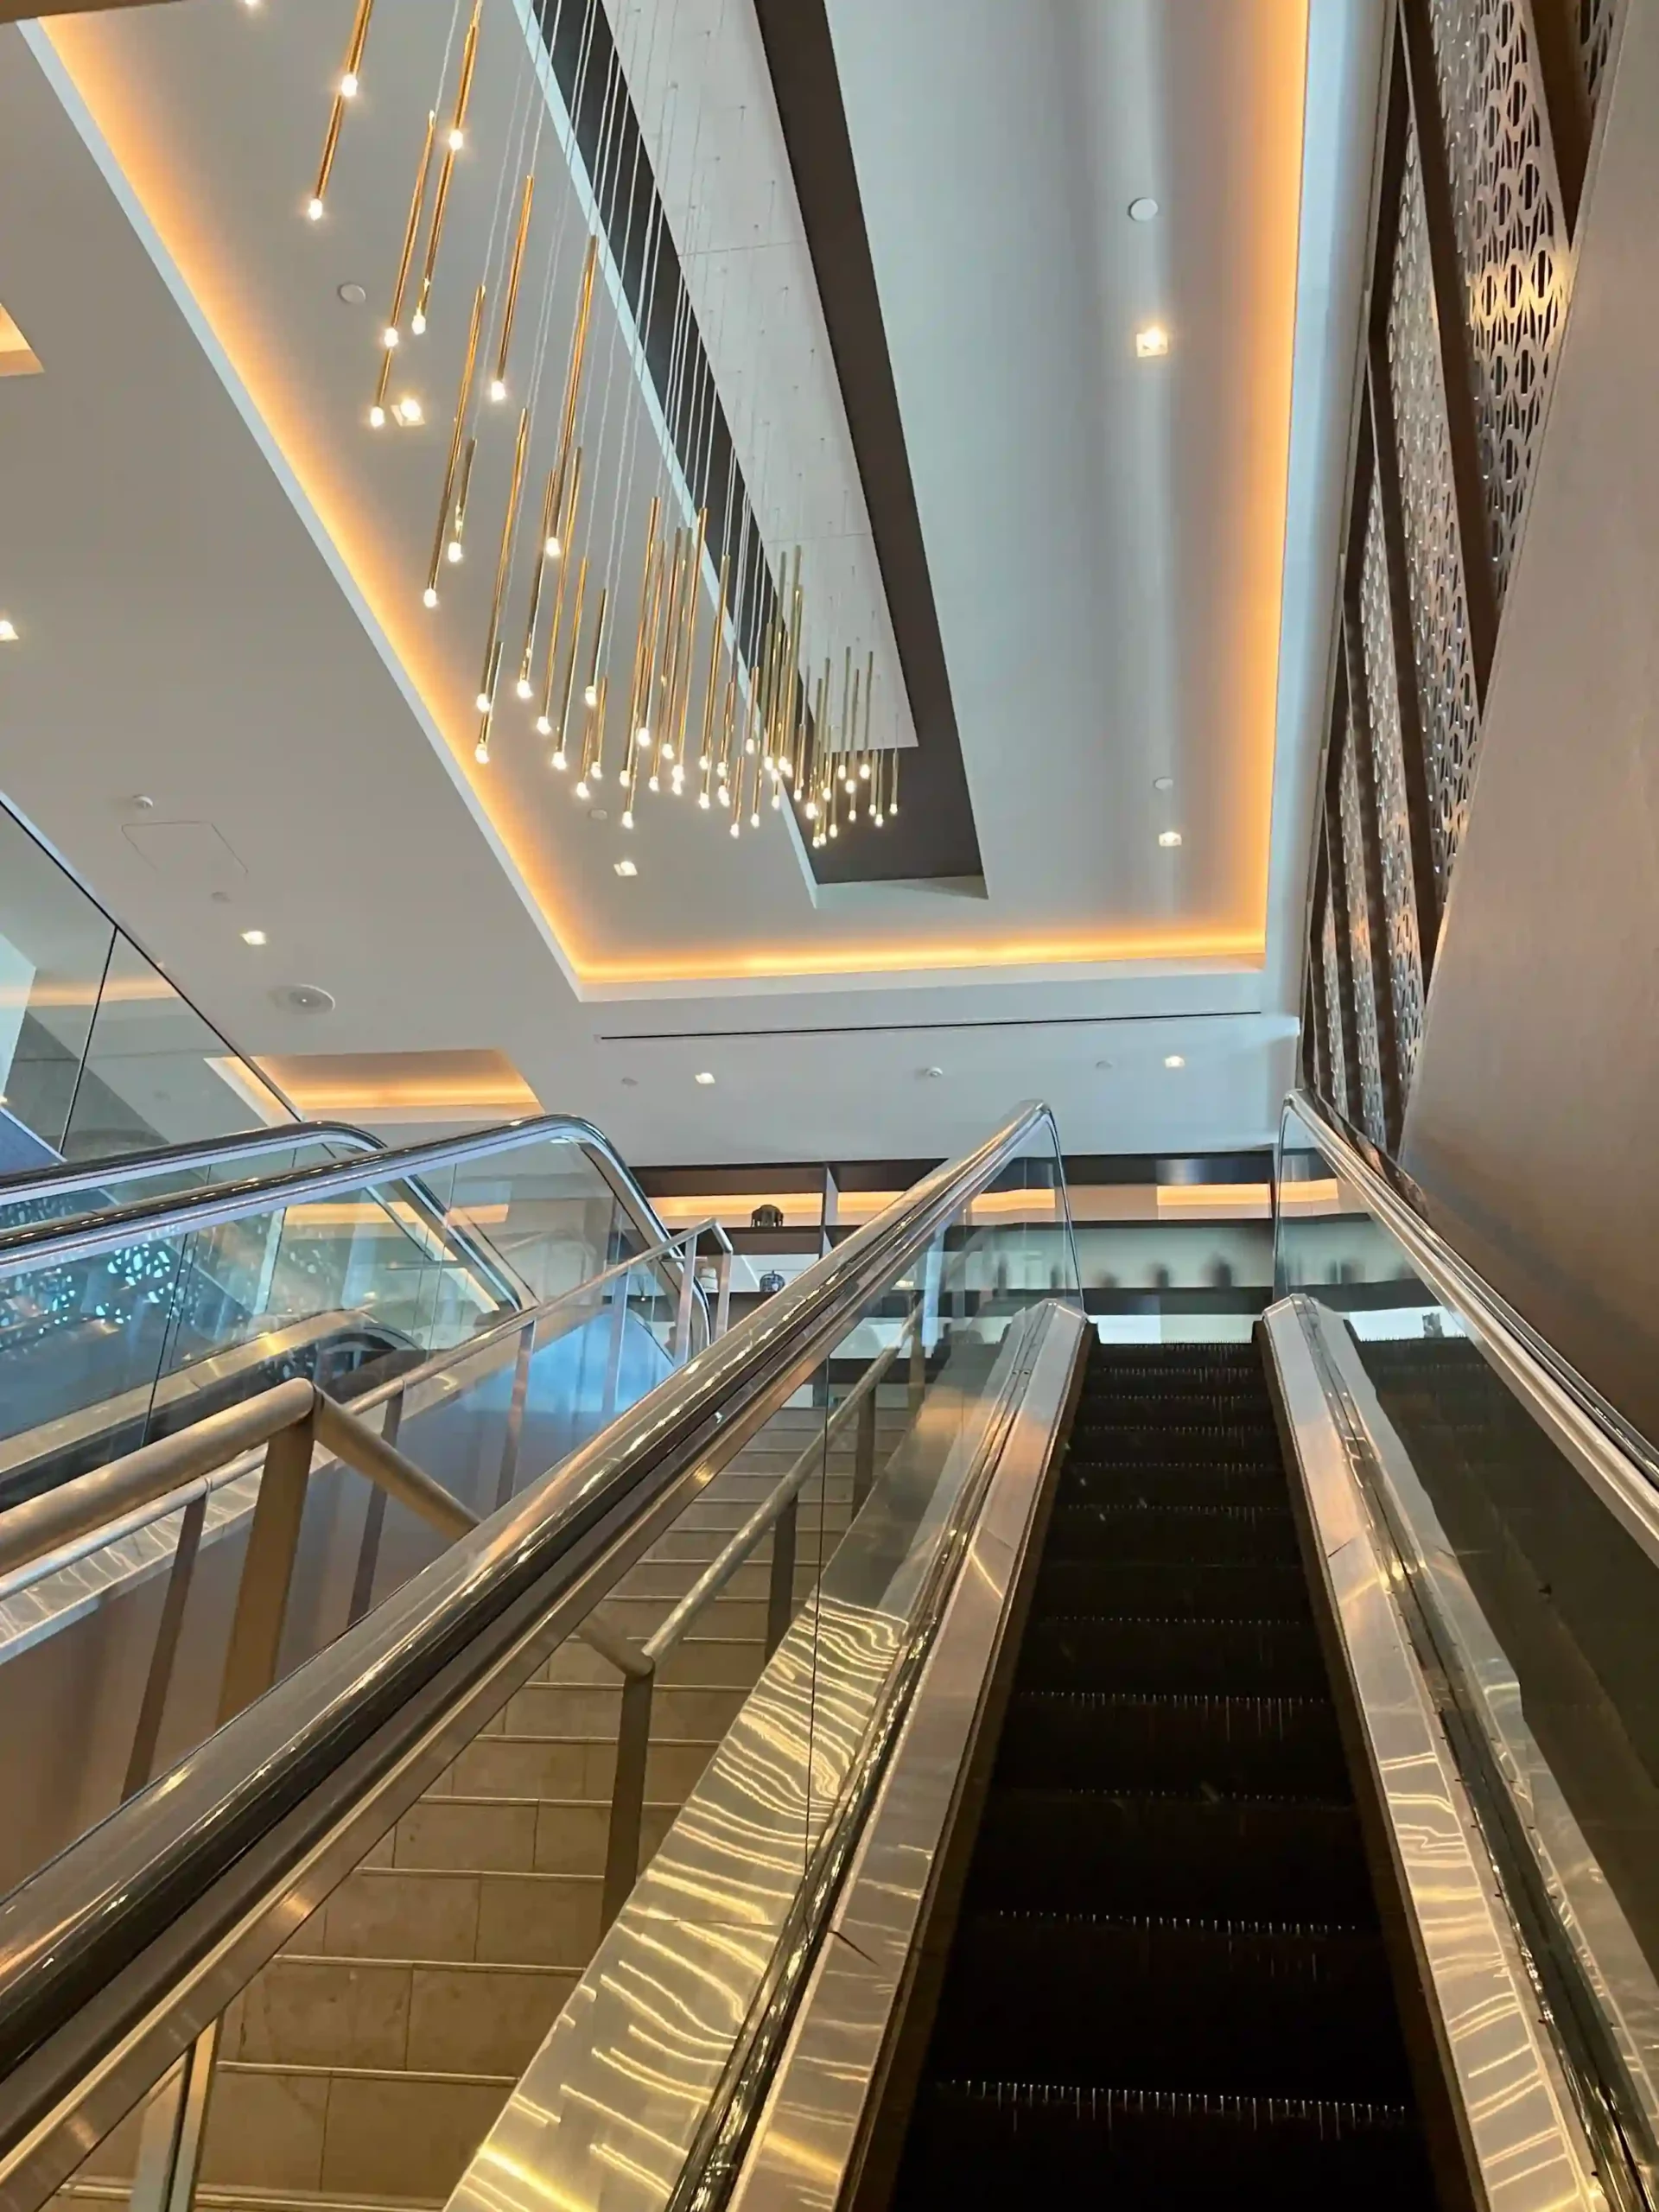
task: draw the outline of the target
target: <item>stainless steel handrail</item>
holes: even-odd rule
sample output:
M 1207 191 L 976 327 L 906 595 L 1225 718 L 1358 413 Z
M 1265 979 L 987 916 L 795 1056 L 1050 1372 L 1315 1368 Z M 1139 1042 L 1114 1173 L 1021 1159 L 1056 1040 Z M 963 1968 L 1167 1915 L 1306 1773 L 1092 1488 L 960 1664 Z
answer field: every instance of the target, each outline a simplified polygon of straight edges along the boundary
M 181 2050 L 196 2029 L 169 2009 L 169 1993 L 351 1809 L 368 1799 L 442 1715 L 461 1708 L 507 1647 L 582 1585 L 597 1547 L 641 1526 L 674 1484 L 692 1475 L 719 1439 L 745 1437 L 812 1369 L 850 1324 L 1042 1128 L 1059 1151 L 1048 1108 L 1026 1105 L 973 1153 L 935 1171 L 560 1465 L 448 1551 L 406 1586 L 270 1691 L 0 1904 L 0 2156 L 9 2155 L 81 2082 L 95 2055 L 145 2029 L 147 2054 L 176 2035 Z
M 1308 1132 L 1329 1166 L 1357 1190 L 1366 1208 L 1403 1247 L 1422 1279 L 1463 1319 L 1473 1341 L 1541 1426 L 1599 1494 L 1649 1556 L 1659 1564 L 1659 1452 L 1495 1289 L 1470 1266 L 1310 1094 L 1300 1089 L 1290 1093 L 1286 1104 Z M 1295 1187 L 1284 1180 L 1282 1130 L 1275 1184 L 1275 1222 L 1282 1232 L 1285 1192 Z M 1294 1286 L 1274 1283 L 1279 1294 Z
M 137 1236 L 198 1230 L 268 1210 L 274 1202 L 304 1203 L 395 1182 L 415 1181 L 435 1169 L 486 1157 L 532 1142 L 570 1141 L 589 1154 L 652 1245 L 674 1242 L 638 1182 L 603 1133 L 581 1117 L 549 1114 L 456 1137 L 378 1151 L 365 1162 L 324 1163 L 219 1185 L 188 1195 L 164 1194 L 124 1208 L 113 1220 L 99 1215 L 20 1226 L 0 1234 L 0 1275 L 50 1262 L 59 1264 L 130 1246 Z
M 308 1121 L 237 1132 L 194 1142 L 115 1155 L 94 1161 L 59 1162 L 0 1179 L 0 1207 L 84 1189 L 98 1189 L 131 1179 L 212 1166 L 225 1159 L 290 1149 L 309 1143 L 346 1141 L 366 1153 L 385 1150 L 384 1141 L 368 1132 L 343 1122 Z
M 137 1534 L 242 1477 L 251 1464 L 238 1440 L 234 1421 L 262 1401 L 257 1398 L 193 1424 L 41 1494 L 0 1515 L 0 1604 L 111 1543 Z M 576 1306 L 639 1268 L 671 1256 L 683 1259 L 684 1236 L 623 1260 L 535 1306 L 511 1313 L 351 1399 L 346 1408 L 357 1421 L 378 1408 L 397 1409 L 385 1431 L 388 1442 L 400 1432 L 407 1398 L 416 1389 L 512 1344 L 517 1367 L 527 1370 L 546 1323 L 565 1308 Z M 118 1471 L 128 1473 L 141 1463 L 148 1478 L 137 1484 L 123 1482 L 119 1494 L 125 1503 L 100 1520 L 84 1510 L 83 1501 L 109 1489 Z M 510 1411 L 497 1487 L 511 1487 L 511 1456 L 516 1456 L 517 1431 Z M 520 1377 L 515 1373 L 512 1407 L 522 1414 Z

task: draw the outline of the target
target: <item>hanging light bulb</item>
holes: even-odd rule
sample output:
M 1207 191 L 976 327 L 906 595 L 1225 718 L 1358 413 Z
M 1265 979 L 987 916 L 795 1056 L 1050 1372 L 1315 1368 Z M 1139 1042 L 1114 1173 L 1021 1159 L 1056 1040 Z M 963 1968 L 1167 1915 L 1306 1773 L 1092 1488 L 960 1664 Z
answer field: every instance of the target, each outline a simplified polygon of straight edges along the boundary
M 368 419 L 371 429 L 378 429 L 385 426 L 386 420 L 386 412 L 385 407 L 377 404 L 370 408 Z
M 429 610 L 436 607 L 439 603 L 439 594 L 434 587 L 429 586 L 423 592 L 423 605 Z

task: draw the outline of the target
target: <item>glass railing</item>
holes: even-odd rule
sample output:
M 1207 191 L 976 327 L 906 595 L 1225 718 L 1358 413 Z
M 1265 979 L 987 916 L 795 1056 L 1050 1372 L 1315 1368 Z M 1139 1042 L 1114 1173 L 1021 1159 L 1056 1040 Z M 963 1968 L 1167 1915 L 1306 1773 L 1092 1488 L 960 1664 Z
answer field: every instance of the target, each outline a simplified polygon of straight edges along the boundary
M 763 2053 L 802 1907 L 844 1861 L 872 1769 L 899 1722 L 1047 1332 L 1064 1327 L 1067 1363 L 1082 1343 L 1081 1299 L 1052 1122 L 1028 1109 L 969 1157 L 931 1176 L 424 1570 L 0 1906 L 0 2072 L 31 2071 L 35 2120 L 0 2108 L 0 2168 L 10 2200 L 223 2201 L 441 2202 L 480 2145 L 550 2120 L 515 2082 L 531 2056 L 556 2092 L 573 2202 L 604 2174 L 645 2172 L 661 2200 L 703 2140 L 732 2080 Z M 1017 1218 L 976 1219 L 974 1203 L 1039 1177 L 1053 1198 L 1048 1219 L 1028 1240 Z M 184 1942 L 143 1990 L 152 1896 Z M 49 2080 L 67 2033 L 118 2058 Z M 671 1917 L 690 1938 L 669 1963 L 659 1939 Z M 602 2003 L 564 2008 L 582 1974 Z
M 1384 1161 L 1306 1103 L 1286 1110 L 1280 1158 L 1275 1274 L 1281 1294 L 1294 1296 L 1366 1459 L 1376 1510 L 1397 1554 L 1436 1678 L 1445 1682 L 1460 1761 L 1598 2136 L 1614 2168 L 1627 2163 L 1640 2197 L 1659 2202 L 1659 1458 L 1436 1236 Z
M 595 1131 L 555 1116 L 543 1122 L 340 1163 L 316 1157 L 336 1141 L 311 1135 L 289 1160 L 180 1202 L 161 1189 L 120 1211 L 68 1224 L 22 1224 L 0 1233 L 0 1502 L 12 1503 L 296 1374 L 343 1401 L 518 1313 L 543 1306 L 660 1241 L 658 1227 Z M 672 1320 L 648 1344 L 628 1334 L 630 1390 L 659 1377 Z M 679 1288 L 678 1267 L 658 1269 L 665 1300 Z M 706 1333 L 706 1310 L 696 1300 L 696 1326 Z
M 294 1121 L 287 1102 L 232 1048 L 10 812 L 0 805 L 0 1177 L 58 1160 L 99 1160 Z

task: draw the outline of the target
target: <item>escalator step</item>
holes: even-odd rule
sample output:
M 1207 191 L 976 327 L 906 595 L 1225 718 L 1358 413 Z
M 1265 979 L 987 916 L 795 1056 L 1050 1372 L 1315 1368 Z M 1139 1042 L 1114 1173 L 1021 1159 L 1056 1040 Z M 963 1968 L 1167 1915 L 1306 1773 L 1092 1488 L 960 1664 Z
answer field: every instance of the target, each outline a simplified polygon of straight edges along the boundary
M 1135 1461 L 1093 1460 L 1078 1456 L 1071 1460 L 1056 1492 L 1060 1503 L 1109 1504 L 1141 1501 L 1147 1503 L 1198 1504 L 1259 1504 L 1282 1510 L 1287 1499 L 1282 1474 L 1276 1467 L 1219 1461 L 1196 1465 L 1168 1465 Z
M 974 1910 L 1090 1911 L 1249 1919 L 1311 1918 L 1367 1929 L 1376 1924 L 1355 1812 L 1350 1805 L 1242 1794 L 998 1788 L 987 1802 L 969 1887 Z
M 1100 1427 L 1156 1425 L 1160 1430 L 1205 1430 L 1216 1427 L 1243 1428 L 1263 1439 L 1274 1433 L 1271 1405 L 1259 1391 L 1199 1388 L 1177 1394 L 1158 1393 L 1149 1387 L 1143 1389 L 1113 1389 L 1094 1395 L 1084 1393 L 1079 1402 L 1075 1424 L 1085 1431 Z
M 1126 1416 L 1090 1420 L 1080 1411 L 1073 1429 L 1075 1447 L 1083 1457 L 1144 1458 L 1167 1463 L 1189 1461 L 1201 1464 L 1212 1459 L 1256 1461 L 1269 1465 L 1276 1464 L 1277 1441 L 1270 1423 L 1214 1421 L 1175 1424 Z
M 923 2092 L 896 2202 L 918 2212 L 1002 2212 L 1009 2205 L 1058 2202 L 1079 2195 L 1131 2212 L 1154 2205 L 1165 2212 L 1271 2205 L 1275 2212 L 1427 2212 L 1435 2198 L 1414 2113 L 1406 2104 L 1237 2096 L 1193 2092 L 981 2081 L 935 2080 Z
M 1126 1689 L 1153 1693 L 1298 1694 L 1317 1697 L 1325 1686 L 1322 1658 L 1311 1621 L 1286 1623 L 1192 1618 L 1050 1616 L 1031 1621 L 1024 1641 L 1017 1679 L 1021 1688 Z
M 997 1780 L 1008 1785 L 1196 1790 L 1205 1787 L 1227 1794 L 1270 1794 L 1346 1803 L 1350 1792 L 1334 1708 L 1320 1697 L 1200 1695 L 1017 1688 L 1011 1700 L 996 1766 Z
M 1025 1912 L 977 1912 L 959 1925 L 934 2043 L 934 2063 L 946 2077 L 975 2071 L 1025 2082 L 1106 2081 L 1122 2088 L 1156 2088 L 1174 2079 L 1189 2088 L 1256 2095 L 1402 2101 L 1410 2094 L 1403 2044 L 1375 2031 L 1391 2002 L 1387 1961 L 1377 1931 L 1293 1923 Z M 1056 1986 L 1074 1993 L 1064 2007 L 1052 2002 Z
M 1057 1503 L 1051 1522 L 1046 1556 L 1061 1559 L 1147 1560 L 1213 1563 L 1255 1561 L 1292 1563 L 1298 1558 L 1294 1529 L 1288 1505 L 1146 1504 L 1135 1499 L 1112 1504 L 1072 1504 L 1063 1499 Z
M 1180 1615 L 1226 1619 L 1312 1620 L 1302 1572 L 1294 1565 L 1205 1563 L 1185 1560 L 1147 1561 L 1046 1559 L 1039 1568 L 1033 1604 L 1033 1620 L 1059 1614 L 1107 1614 L 1140 1610 L 1166 1618 Z

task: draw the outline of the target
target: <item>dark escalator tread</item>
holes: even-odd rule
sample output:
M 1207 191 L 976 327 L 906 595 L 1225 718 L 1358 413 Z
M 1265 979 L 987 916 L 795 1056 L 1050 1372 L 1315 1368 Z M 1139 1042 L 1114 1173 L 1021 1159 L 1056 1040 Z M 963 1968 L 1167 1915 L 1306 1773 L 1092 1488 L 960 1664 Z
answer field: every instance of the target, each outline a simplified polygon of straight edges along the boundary
M 923 2092 L 893 2202 L 896 2212 L 975 2212 L 979 2209 L 1061 2202 L 1081 2195 L 1128 2212 L 1156 2206 L 1162 2212 L 1268 2206 L 1279 2212 L 1427 2212 L 1436 2201 L 1414 2115 L 1406 2104 L 1272 2098 L 1088 2086 L 976 2080 L 935 2080 Z
M 1018 1688 L 1011 1700 L 996 1769 L 998 1785 L 1051 1785 L 1058 1788 L 1198 1790 L 1205 1787 L 1226 1794 L 1264 1794 L 1347 1802 L 1349 1785 L 1334 1710 L 1324 1698 Z
M 1080 1408 L 1073 1427 L 1074 1448 L 1084 1456 L 1143 1457 L 1167 1461 L 1258 1460 L 1268 1465 L 1278 1446 L 1271 1421 L 1194 1421 L 1178 1425 L 1137 1414 L 1127 1408 L 1107 1418 Z
M 987 1802 L 969 1879 L 970 1909 L 1186 1915 L 1245 1919 L 1304 1917 L 1366 1929 L 1376 1924 L 1356 1812 L 1351 1805 L 1202 1792 L 998 1789 Z
M 1187 2088 L 1257 2095 L 1403 2101 L 1410 2093 L 1403 2044 L 1376 2031 L 1391 2001 L 1387 1961 L 1378 1930 L 1263 1920 L 977 1910 L 959 1926 L 932 2049 L 932 2064 L 946 2077 L 973 2072 L 1027 2082 L 1075 2082 L 1081 2075 L 1123 2088 L 1157 2088 L 1177 2078 Z M 1053 2002 L 1057 1986 L 1071 1993 L 1063 2006 Z
M 1283 1477 L 1278 1468 L 1218 1460 L 1193 1466 L 1138 1461 L 1089 1460 L 1074 1456 L 1057 1488 L 1057 1501 L 1063 1505 L 1122 1505 L 1136 1503 L 1147 1506 L 1257 1506 L 1283 1510 L 1286 1497 Z
M 1292 1561 L 1297 1557 L 1295 1532 L 1288 1506 L 1151 1503 L 1133 1499 L 1109 1504 L 1072 1504 L 1061 1498 L 1052 1511 L 1046 1557 L 1226 1561 Z
M 1138 1608 L 1164 1617 L 1313 1621 L 1303 1573 L 1296 1564 L 1230 1563 L 1173 1560 L 1150 1561 L 1046 1559 L 1039 1567 L 1033 1603 L 1033 1620 L 1059 1614 L 1128 1613 Z
M 1319 1643 L 1268 1394 L 1253 1346 L 1094 1350 L 1054 1498 L 893 2201 L 899 2212 L 1085 2201 L 1122 2208 L 1273 2205 L 1275 2212 L 1402 2212 L 1434 2201 L 1335 1708 Z
M 1122 1689 L 1154 1693 L 1319 1695 L 1325 1686 L 1323 1662 L 1312 1621 L 1280 1622 L 1184 1617 L 1046 1615 L 1029 1623 L 1016 1679 L 1026 1688 Z

